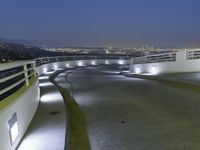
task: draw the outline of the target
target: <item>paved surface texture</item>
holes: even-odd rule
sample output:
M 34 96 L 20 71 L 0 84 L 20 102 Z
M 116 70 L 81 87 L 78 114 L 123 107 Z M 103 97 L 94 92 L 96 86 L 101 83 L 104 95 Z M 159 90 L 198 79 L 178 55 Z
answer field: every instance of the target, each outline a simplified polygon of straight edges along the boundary
M 24 138 L 19 146 L 18 150 L 64 150 L 65 146 L 66 121 L 66 116 L 65 107 L 63 99 L 61 95 L 57 89 L 49 80 L 49 73 L 41 77 L 40 78 L 41 99 L 36 113 L 27 132 L 26 133 Z
M 124 77 L 118 74 L 119 70 L 106 67 L 91 67 L 77 70 L 68 75 L 68 80 L 72 82 L 73 87 L 72 88 L 67 84 L 61 84 L 67 89 L 73 89 L 73 94 L 74 98 L 79 105 L 85 116 L 90 144 L 92 150 L 200 150 L 200 98 L 200 94 L 170 86 L 163 85 L 159 82 L 142 79 Z

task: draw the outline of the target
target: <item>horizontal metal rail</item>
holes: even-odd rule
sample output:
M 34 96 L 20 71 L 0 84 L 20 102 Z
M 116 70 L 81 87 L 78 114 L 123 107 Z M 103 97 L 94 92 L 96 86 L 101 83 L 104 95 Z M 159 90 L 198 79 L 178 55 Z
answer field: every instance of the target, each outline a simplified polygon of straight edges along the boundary
M 0 91 L 0 95 L 1 95 L 5 93 L 14 88 L 26 80 L 24 79 L 23 79 L 19 81 L 14 83 L 14 84 L 11 85 L 7 87 Z
M 39 66 L 41 65 L 50 63 L 55 62 L 66 61 L 81 60 L 97 59 L 123 59 L 128 60 L 132 57 L 131 56 L 127 56 L 115 55 L 101 55 L 103 56 L 99 55 L 101 56 L 95 55 L 80 55 L 76 56 L 63 56 L 53 57 L 49 57 L 39 58 L 34 61 L 36 61 L 36 65 Z
M 194 49 L 190 50 L 187 50 L 187 54 L 186 58 L 190 60 L 195 59 L 200 59 L 200 49 Z
M 167 53 L 159 54 L 151 55 L 140 57 L 132 58 L 132 62 L 130 63 L 135 64 L 149 63 L 162 62 L 169 62 L 176 61 L 176 52 L 171 52 L 173 53 Z
M 26 83 L 26 86 L 29 86 L 29 79 L 34 75 L 36 75 L 36 68 L 35 61 L 24 61 L 26 62 L 22 62 L 20 66 L 20 64 L 19 62 L 6 64 L 0 64 L 0 67 L 3 66 L 1 71 L 2 75 L 5 74 L 4 76 L 0 78 L 0 85 L 2 85 L 4 87 L 6 85 L 8 86 L 0 90 L 0 95 L 6 94 L 7 96 L 4 96 L 3 99 L 11 94 L 13 93 L 8 91 L 10 91 L 19 85 L 24 82 Z M 17 73 L 12 74 L 13 70 Z M 6 71 L 6 66 L 8 66 L 8 68 Z M 0 100 L 1 102 L 2 98 L 2 96 Z M 22 71 L 20 70 L 23 69 Z M 8 92 L 10 93 L 7 93 Z
M 24 71 L 22 71 L 17 73 L 16 73 L 12 75 L 10 75 L 6 77 L 0 79 L 0 83 L 2 83 L 6 81 L 14 78 L 23 74 L 24 74 Z
M 36 76 L 36 67 L 41 65 L 55 62 L 66 61 L 81 60 L 100 59 L 127 59 L 125 60 L 130 59 L 130 56 L 114 55 L 79 55 L 75 56 L 63 56 L 51 57 L 39 58 L 32 61 L 19 61 L 11 63 L 4 64 L 0 64 L 0 70 L 2 73 L 5 72 L 3 77 L 0 78 L 0 84 L 3 85 L 4 83 L 8 84 L 8 86 L 0 90 L 0 95 L 2 95 L 8 92 L 11 94 L 9 91 L 13 89 L 19 85 L 24 82 L 27 85 L 25 86 L 29 86 L 29 81 L 32 76 Z M 9 75 L 9 70 L 11 69 L 18 70 L 16 73 L 12 74 L 12 70 Z M 23 71 L 19 70 L 23 68 Z M 19 66 L 20 67 L 22 68 L 19 69 Z M 1 98 L 0 101 L 2 100 Z

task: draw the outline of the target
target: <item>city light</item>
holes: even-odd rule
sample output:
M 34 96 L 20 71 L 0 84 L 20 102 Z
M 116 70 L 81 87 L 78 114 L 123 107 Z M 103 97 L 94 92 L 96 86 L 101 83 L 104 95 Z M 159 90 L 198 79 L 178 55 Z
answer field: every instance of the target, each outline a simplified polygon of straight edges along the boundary
M 106 59 L 105 64 L 109 64 L 109 61 L 107 60 Z
M 66 67 L 69 67 L 69 64 L 67 62 Z
M 94 61 L 92 61 L 92 65 L 95 65 L 97 63 Z

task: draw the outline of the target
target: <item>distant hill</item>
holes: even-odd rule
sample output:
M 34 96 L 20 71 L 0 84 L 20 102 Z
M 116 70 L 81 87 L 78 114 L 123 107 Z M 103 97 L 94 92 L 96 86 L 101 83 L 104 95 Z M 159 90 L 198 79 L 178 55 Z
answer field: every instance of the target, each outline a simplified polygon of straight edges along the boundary
M 1 38 L 0 36 L 0 43 L 13 43 L 27 45 L 33 45 L 35 44 L 31 44 L 33 43 L 27 40 L 15 39 L 11 39 Z
M 0 62 L 5 62 L 19 60 L 26 60 L 33 59 L 41 57 L 48 57 L 55 56 L 68 55 L 68 53 L 55 52 L 51 52 L 38 47 L 33 46 L 29 45 L 25 45 L 21 44 L 11 43 L 9 42 L 1 39 L 0 46 Z

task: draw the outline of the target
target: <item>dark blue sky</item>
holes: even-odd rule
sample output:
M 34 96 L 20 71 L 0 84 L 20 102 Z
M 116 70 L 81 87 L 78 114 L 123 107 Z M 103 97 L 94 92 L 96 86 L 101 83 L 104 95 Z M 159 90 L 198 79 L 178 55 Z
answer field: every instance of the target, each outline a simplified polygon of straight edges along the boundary
M 126 47 L 138 47 L 145 44 L 158 46 L 179 47 L 200 47 L 200 0 L 1 0 L 0 7 L 0 37 L 16 39 L 25 39 L 47 41 L 52 41 L 52 44 L 64 46 L 103 46 Z

